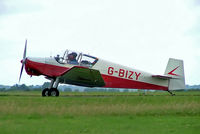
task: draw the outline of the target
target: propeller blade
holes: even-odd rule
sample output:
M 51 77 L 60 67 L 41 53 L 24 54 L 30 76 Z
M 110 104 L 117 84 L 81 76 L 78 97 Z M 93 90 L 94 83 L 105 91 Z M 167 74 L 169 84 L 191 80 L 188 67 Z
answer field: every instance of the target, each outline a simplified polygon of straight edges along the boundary
M 25 42 L 24 54 L 23 55 L 23 60 L 25 60 L 26 56 L 27 43 L 27 39 Z
M 20 83 L 21 78 L 24 66 L 24 63 L 22 63 L 21 72 L 20 71 L 19 83 Z
M 20 73 L 19 82 L 20 83 L 21 78 L 25 64 L 26 60 L 26 54 L 27 44 L 27 40 L 26 38 L 25 45 L 23 56 L 22 65 Z

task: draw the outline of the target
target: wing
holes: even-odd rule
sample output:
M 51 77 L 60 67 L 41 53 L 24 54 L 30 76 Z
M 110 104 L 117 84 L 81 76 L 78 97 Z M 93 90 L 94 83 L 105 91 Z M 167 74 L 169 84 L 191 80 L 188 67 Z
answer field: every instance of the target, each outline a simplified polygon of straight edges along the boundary
M 100 87 L 105 86 L 104 80 L 103 79 L 99 71 L 97 70 L 87 68 L 79 66 L 75 66 L 73 67 L 69 70 L 68 70 L 62 74 L 61 73 L 61 78 L 60 76 L 59 81 L 60 83 L 69 84 L 81 86 L 92 87 Z

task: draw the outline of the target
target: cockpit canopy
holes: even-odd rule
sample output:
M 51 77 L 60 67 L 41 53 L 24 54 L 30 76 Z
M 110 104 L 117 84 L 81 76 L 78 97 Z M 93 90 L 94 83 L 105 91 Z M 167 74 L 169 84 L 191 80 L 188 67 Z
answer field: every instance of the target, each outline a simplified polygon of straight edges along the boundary
M 54 57 L 56 61 L 60 63 L 61 64 L 70 64 L 83 66 L 88 67 L 92 67 L 98 60 L 98 58 L 85 54 L 73 51 L 67 50 L 66 50 L 63 55 L 63 56 L 58 55 Z

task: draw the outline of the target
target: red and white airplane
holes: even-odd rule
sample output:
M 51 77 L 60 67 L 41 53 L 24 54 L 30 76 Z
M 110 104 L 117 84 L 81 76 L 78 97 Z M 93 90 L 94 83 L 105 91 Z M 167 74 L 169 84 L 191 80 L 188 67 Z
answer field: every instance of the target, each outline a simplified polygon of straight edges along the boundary
M 63 56 L 58 55 L 55 57 L 42 58 L 26 57 L 27 41 L 26 40 L 23 58 L 21 62 L 22 64 L 19 80 L 20 81 L 24 66 L 26 71 L 28 75 L 34 76 L 38 76 L 42 75 L 51 81 L 50 87 L 43 90 L 42 92 L 42 96 L 59 96 L 59 92 L 57 88 L 59 83 L 77 85 L 79 86 L 92 87 L 121 88 L 135 89 L 139 89 L 162 90 L 167 91 L 173 95 L 171 91 L 185 88 L 185 81 L 183 61 L 175 59 L 170 58 L 166 69 L 164 75 L 155 75 L 139 70 L 110 62 L 104 60 L 96 57 L 81 53 L 66 50 Z

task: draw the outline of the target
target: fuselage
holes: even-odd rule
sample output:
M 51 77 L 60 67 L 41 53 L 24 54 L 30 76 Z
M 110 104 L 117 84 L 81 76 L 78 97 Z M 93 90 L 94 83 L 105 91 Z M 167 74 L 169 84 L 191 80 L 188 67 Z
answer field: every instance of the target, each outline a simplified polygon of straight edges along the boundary
M 83 66 L 87 68 L 94 69 L 99 71 L 104 81 L 105 85 L 104 87 L 111 88 L 122 88 L 139 89 L 143 89 L 164 90 L 168 90 L 168 80 L 165 80 L 152 77 L 152 74 L 148 73 L 135 69 L 131 68 L 118 64 L 113 63 L 102 59 L 96 59 L 93 64 L 88 65 L 90 66 L 84 66 L 87 64 L 81 64 L 83 61 L 78 64 L 70 64 L 66 62 L 59 62 L 55 57 L 43 58 L 37 58 L 27 57 L 26 60 L 25 67 L 27 74 L 35 76 L 43 75 L 49 78 L 54 78 L 59 77 L 65 72 L 75 66 Z

